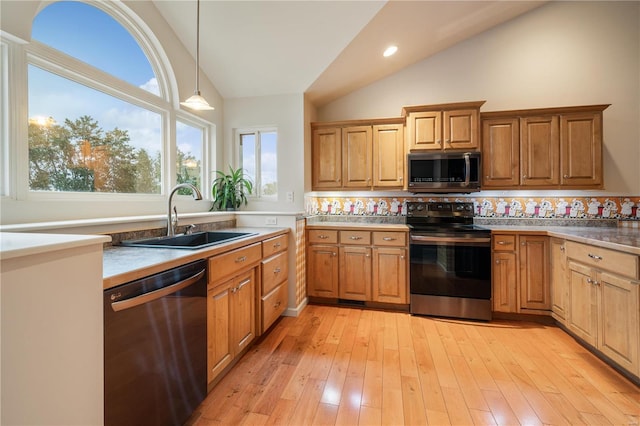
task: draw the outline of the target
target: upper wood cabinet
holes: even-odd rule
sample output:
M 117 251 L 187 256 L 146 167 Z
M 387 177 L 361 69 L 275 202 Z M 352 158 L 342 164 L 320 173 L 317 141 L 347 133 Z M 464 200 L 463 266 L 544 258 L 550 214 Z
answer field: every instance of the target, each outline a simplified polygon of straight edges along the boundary
M 341 189 L 349 189 L 402 188 L 405 162 L 404 118 L 392 118 L 390 119 L 365 120 L 323 123 L 312 123 L 312 190 Z
M 478 150 L 480 137 L 479 126 L 479 110 L 484 101 L 471 102 L 431 105 L 408 106 L 403 108 L 403 115 L 407 117 L 408 143 L 409 151 L 434 150 Z
M 602 169 L 602 111 L 609 105 L 594 105 L 577 107 L 491 112 L 481 114 L 483 173 L 482 187 L 486 189 L 539 188 L 573 188 L 580 189 L 603 188 Z

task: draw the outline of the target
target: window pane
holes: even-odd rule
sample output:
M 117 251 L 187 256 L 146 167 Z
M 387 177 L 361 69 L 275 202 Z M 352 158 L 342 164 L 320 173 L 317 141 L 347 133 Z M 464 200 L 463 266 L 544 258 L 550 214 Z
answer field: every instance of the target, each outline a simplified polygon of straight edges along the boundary
M 276 132 L 263 132 L 260 139 L 261 157 L 261 195 L 266 196 L 273 196 L 277 195 L 277 136 Z
M 240 167 L 244 169 L 245 175 L 250 179 L 252 183 L 256 184 L 256 137 L 254 133 L 248 134 L 240 134 L 240 141 L 241 146 L 240 153 Z M 256 191 L 257 187 L 253 189 Z
M 117 77 L 131 84 L 142 88 L 156 95 L 160 94 L 155 74 L 146 56 L 135 39 L 120 23 L 99 9 L 84 3 L 72 1 L 62 1 L 53 3 L 43 9 L 33 21 L 32 37 L 39 41 Z
M 8 143 L 9 138 L 8 113 L 8 88 L 7 79 L 8 75 L 7 71 L 8 61 L 8 48 L 4 43 L 0 43 L 0 93 L 3 93 L 0 97 L 0 166 L 2 170 L 0 170 L 0 196 L 8 195 L 9 170 L 8 163 L 9 156 Z
M 176 124 L 177 166 L 177 176 L 176 183 L 190 183 L 202 190 L 202 156 L 203 130 L 178 121 Z M 180 189 L 177 193 L 185 195 L 191 195 L 191 191 L 187 189 Z
M 29 189 L 36 191 L 64 191 L 132 193 L 161 193 L 161 155 L 162 147 L 160 114 L 144 109 L 30 65 L 29 70 Z

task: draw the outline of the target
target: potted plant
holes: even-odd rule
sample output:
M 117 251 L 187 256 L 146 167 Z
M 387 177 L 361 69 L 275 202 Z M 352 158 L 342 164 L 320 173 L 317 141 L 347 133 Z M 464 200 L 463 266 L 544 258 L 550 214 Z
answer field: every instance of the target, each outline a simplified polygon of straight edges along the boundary
M 213 205 L 211 210 L 215 209 L 222 210 L 234 210 L 240 207 L 242 203 L 247 204 L 247 194 L 252 193 L 253 185 L 249 178 L 245 176 L 243 169 L 239 168 L 235 170 L 229 165 L 229 174 L 222 171 L 216 171 L 217 177 L 212 184 Z

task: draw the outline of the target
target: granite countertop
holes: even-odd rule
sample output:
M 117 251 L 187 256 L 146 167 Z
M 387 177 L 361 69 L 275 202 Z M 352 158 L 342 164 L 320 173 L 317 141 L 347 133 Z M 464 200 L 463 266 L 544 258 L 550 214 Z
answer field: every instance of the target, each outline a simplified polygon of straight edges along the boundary
M 593 245 L 595 246 L 617 250 L 638 255 L 640 255 L 640 229 L 629 227 L 591 227 L 547 226 L 543 227 L 537 226 L 490 225 L 481 225 L 482 227 L 493 231 L 514 232 L 532 232 L 550 236 Z
M 213 256 L 238 248 L 261 241 L 268 238 L 288 232 L 289 228 L 264 228 L 245 227 L 228 229 L 224 231 L 250 232 L 256 235 L 196 250 L 187 249 L 153 248 L 117 246 L 111 246 L 104 249 L 103 258 L 103 288 L 106 289 L 195 261 Z
M 305 225 L 307 229 L 313 229 L 338 228 L 378 231 L 408 231 L 409 227 L 405 224 L 387 223 L 376 223 L 354 222 L 337 222 L 323 221 Z

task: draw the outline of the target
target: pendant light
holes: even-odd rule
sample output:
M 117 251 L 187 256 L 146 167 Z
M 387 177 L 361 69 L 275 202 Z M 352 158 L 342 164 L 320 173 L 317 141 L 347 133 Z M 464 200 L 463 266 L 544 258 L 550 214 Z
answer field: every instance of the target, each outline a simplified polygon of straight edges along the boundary
M 197 0 L 197 12 L 196 35 L 196 87 L 193 95 L 180 104 L 191 109 L 196 110 L 213 110 L 214 108 L 201 96 L 199 88 L 199 32 L 200 10 L 200 0 Z

